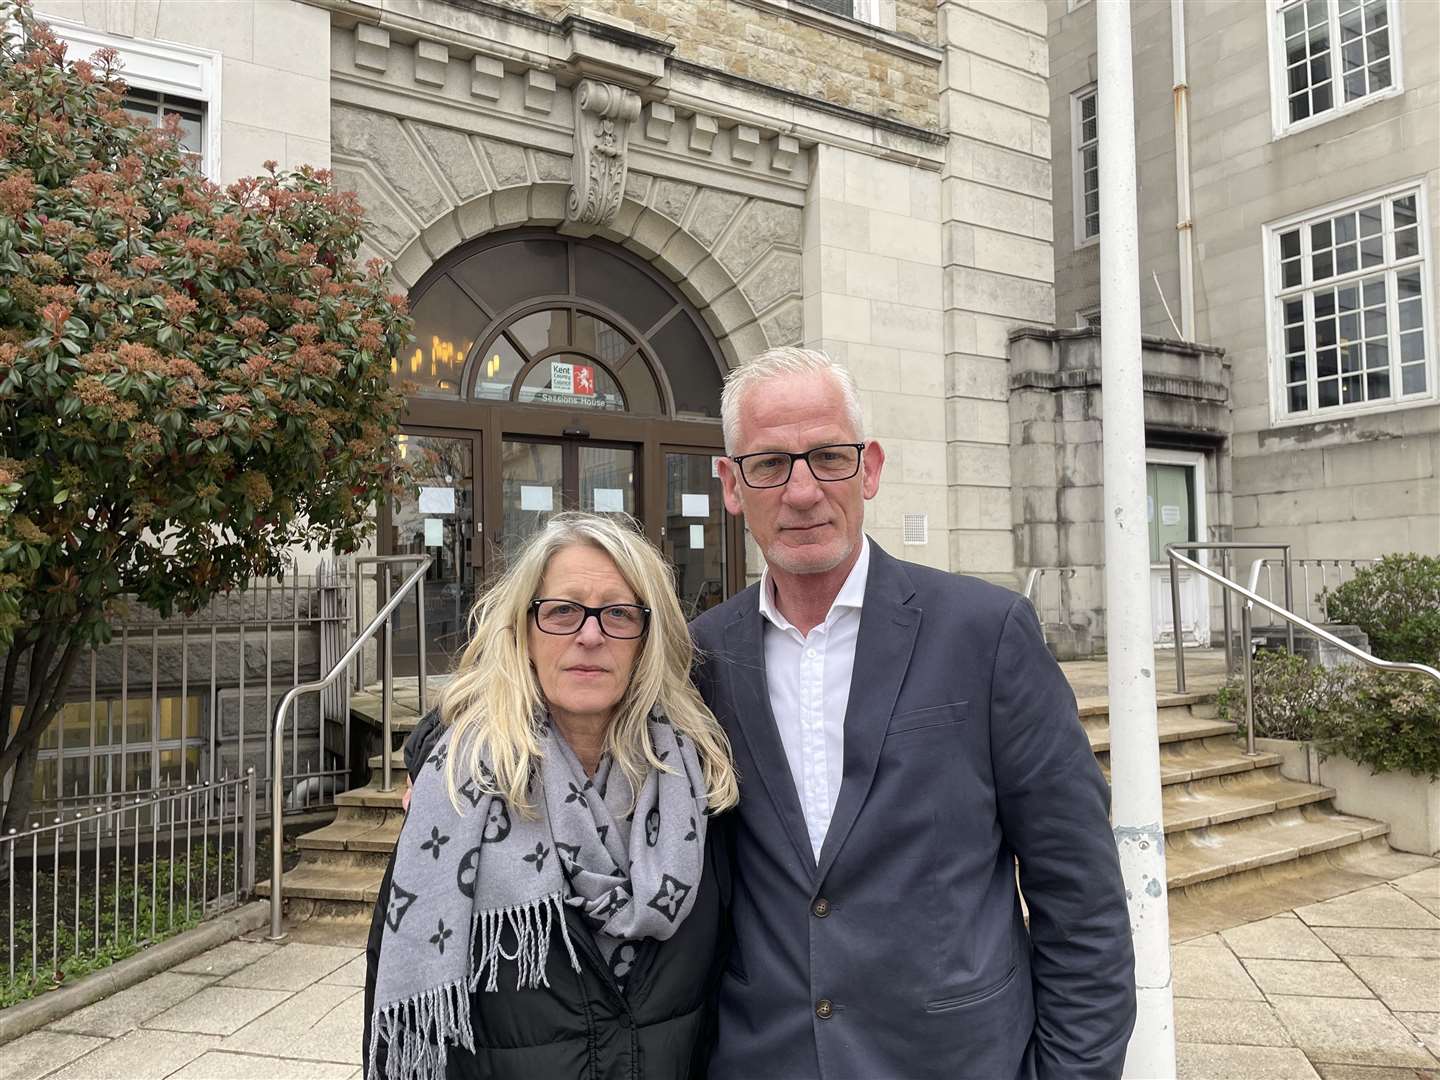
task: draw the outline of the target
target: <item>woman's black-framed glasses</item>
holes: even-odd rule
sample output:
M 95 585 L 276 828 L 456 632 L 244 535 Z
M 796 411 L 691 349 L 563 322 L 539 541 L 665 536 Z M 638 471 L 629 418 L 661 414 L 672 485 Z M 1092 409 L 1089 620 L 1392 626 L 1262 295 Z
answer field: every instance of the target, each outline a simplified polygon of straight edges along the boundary
M 614 604 L 597 607 L 591 607 L 569 600 L 554 598 L 536 598 L 531 601 L 530 610 L 538 629 L 545 633 L 555 635 L 572 635 L 578 633 L 589 618 L 594 617 L 603 635 L 615 639 L 634 639 L 642 636 L 648 628 L 651 611 L 649 607 L 633 604 Z
M 836 482 L 850 479 L 858 473 L 865 443 L 821 445 L 802 453 L 778 451 L 764 451 L 731 457 L 747 486 L 759 489 L 782 487 L 789 482 L 796 462 L 804 460 L 816 480 L 824 482 Z

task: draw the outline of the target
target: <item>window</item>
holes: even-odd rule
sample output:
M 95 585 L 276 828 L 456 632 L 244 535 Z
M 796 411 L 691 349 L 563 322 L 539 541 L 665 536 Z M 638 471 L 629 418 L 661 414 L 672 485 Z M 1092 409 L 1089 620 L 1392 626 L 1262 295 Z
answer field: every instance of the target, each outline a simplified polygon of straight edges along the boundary
M 1100 231 L 1099 216 L 1098 127 L 1098 92 L 1093 87 L 1072 95 L 1072 130 L 1073 150 L 1072 159 L 1076 247 L 1097 240 Z
M 1274 124 L 1276 136 L 1319 122 L 1400 91 L 1398 35 L 1394 30 L 1395 0 L 1273 0 L 1272 45 L 1272 69 Z
M 1272 410 L 1277 421 L 1321 416 L 1435 397 L 1434 353 L 1429 341 L 1427 251 L 1424 187 L 1418 185 L 1367 197 L 1296 220 L 1266 227 L 1272 299 L 1270 312 L 1275 393 Z
M 220 177 L 220 163 L 218 129 L 221 59 L 218 52 L 173 43 L 117 36 L 64 20 L 49 19 L 53 32 L 67 45 L 69 58 L 88 58 L 101 48 L 113 48 L 119 55 L 122 76 L 127 86 L 125 110 L 161 127 L 169 115 L 179 118 L 181 147 L 211 180 Z

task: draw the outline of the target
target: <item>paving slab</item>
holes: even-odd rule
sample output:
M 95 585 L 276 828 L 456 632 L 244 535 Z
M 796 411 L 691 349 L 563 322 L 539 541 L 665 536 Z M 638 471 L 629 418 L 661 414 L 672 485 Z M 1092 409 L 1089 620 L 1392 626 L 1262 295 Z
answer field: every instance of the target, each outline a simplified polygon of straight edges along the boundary
M 1440 930 L 1440 920 L 1410 896 L 1385 884 L 1298 908 L 1294 913 L 1312 927 L 1324 926 L 1425 929 Z
M 1440 866 L 1435 866 L 1393 881 L 1395 888 L 1413 897 L 1425 897 L 1433 899 L 1440 899 Z
M 1338 961 L 1323 962 L 1263 959 L 1244 960 L 1244 965 L 1253 980 L 1267 996 L 1282 995 L 1353 998 L 1371 998 L 1375 996 L 1367 985 L 1345 964 Z
M 1337 958 L 1305 923 L 1292 915 L 1278 916 L 1222 931 L 1219 935 L 1238 957 L 1309 961 L 1333 961 Z
M 312 1030 L 337 1006 L 350 997 L 362 992 L 353 987 L 316 983 L 285 1001 L 284 1007 L 271 1009 L 243 1026 L 225 1039 L 220 1048 L 228 1052 L 249 1052 L 286 1055 L 285 1048 L 307 1038 Z
M 1201 1043 L 1231 1045 L 1292 1046 L 1293 1042 L 1268 1003 L 1176 997 L 1175 1004 L 1176 1041 L 1187 1043 Z
M 367 972 L 365 955 L 361 954 L 340 968 L 320 980 L 321 983 L 360 987 L 364 986 Z
M 1348 960 L 1350 967 L 1370 986 L 1385 1005 L 1393 1011 L 1420 1012 L 1432 1010 L 1440 1006 L 1440 959 L 1388 957 L 1353 957 Z
M 1317 1074 L 1301 1051 L 1293 1048 L 1179 1043 L 1177 1047 L 1177 1075 L 1180 1080 L 1318 1080 Z
M 100 1037 L 49 1031 L 34 1031 L 5 1045 L 0 1052 L 4 1060 L 4 1075 L 7 1080 L 34 1080 L 106 1044 L 107 1040 Z
M 169 1080 L 348 1080 L 353 1071 L 350 1065 L 215 1051 L 206 1054 L 172 1075 Z
M 1428 958 L 1440 958 L 1440 933 L 1429 930 L 1376 928 L 1317 927 L 1314 932 L 1329 948 L 1342 957 L 1363 956 L 1378 956 Z
M 207 974 L 218 978 L 227 976 L 254 963 L 275 951 L 280 946 L 269 942 L 235 940 L 203 953 L 176 967 L 173 971 L 184 973 Z
M 145 1028 L 229 1036 L 256 1018 L 292 996 L 289 992 L 213 985 L 148 1021 Z
M 330 945 L 291 942 L 280 951 L 271 954 L 225 978 L 222 984 L 226 986 L 276 990 L 298 991 L 339 969 L 363 952 L 354 948 Z
M 210 976 L 164 972 L 51 1023 L 46 1030 L 61 1031 L 107 1037 L 119 1037 L 137 1028 L 155 1016 L 193 996 L 214 982 Z
M 148 1030 L 136 1030 L 109 1042 L 48 1077 L 47 1080 L 161 1080 L 211 1049 L 218 1040 L 212 1036 Z
M 1435 1012 L 1413 1013 L 1400 1012 L 1395 1014 L 1404 1026 L 1420 1038 L 1433 1055 L 1440 1059 L 1440 1013 Z M 1434 1080 L 1440 1080 L 1439 1074 Z
M 1263 1000 L 1263 996 L 1237 958 L 1228 949 L 1181 947 L 1172 949 L 1173 984 L 1175 996 L 1229 1000 Z
M 285 1054 L 298 1058 L 346 1063 L 353 1065 L 363 1064 L 362 1047 L 364 1035 L 364 993 L 358 990 L 331 1010 L 307 1033 L 285 1048 Z
M 1440 1080 L 1440 1073 L 1431 1070 L 1377 1066 L 1340 1065 L 1322 1063 L 1315 1067 L 1323 1080 Z
M 1439 1063 L 1407 1029 L 1396 1020 L 1380 1001 L 1302 996 L 1277 996 L 1271 1000 L 1277 1014 L 1294 1040 L 1311 1061 L 1338 1064 L 1365 1064 L 1434 1069 Z

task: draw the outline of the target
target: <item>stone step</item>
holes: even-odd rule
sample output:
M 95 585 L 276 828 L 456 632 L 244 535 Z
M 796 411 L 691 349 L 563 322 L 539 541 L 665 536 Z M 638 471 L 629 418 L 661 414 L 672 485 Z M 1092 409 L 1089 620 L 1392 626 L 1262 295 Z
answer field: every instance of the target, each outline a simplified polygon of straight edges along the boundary
M 286 901 L 298 899 L 347 902 L 372 908 L 377 899 L 384 872 L 384 863 L 377 867 L 361 866 L 344 867 L 320 864 L 306 860 L 284 875 L 282 881 L 283 895 Z M 269 894 L 269 878 L 256 884 L 257 892 L 264 896 Z
M 1174 890 L 1340 848 L 1388 834 L 1389 826 L 1382 823 L 1337 813 L 1322 804 L 1311 804 L 1229 822 L 1166 834 L 1167 883 Z
M 403 769 L 397 774 L 392 774 L 393 789 L 389 792 L 380 791 L 381 778 L 375 775 L 365 787 L 355 788 L 337 795 L 335 801 L 337 807 L 364 807 L 368 808 L 401 810 L 404 790 L 405 773 Z
M 1160 709 L 1157 715 L 1159 742 L 1162 748 L 1170 744 L 1233 735 L 1236 729 L 1234 724 L 1219 720 L 1194 717 L 1188 706 L 1174 706 Z M 1110 733 L 1107 713 L 1081 718 L 1089 737 L 1092 750 L 1099 754 L 1107 753 L 1110 746 Z
M 394 780 L 394 773 L 398 770 L 402 775 L 406 769 L 403 747 L 397 747 L 391 750 L 392 778 Z M 370 768 L 378 772 L 383 766 L 383 760 L 382 755 L 377 753 L 369 757 L 368 762 Z M 405 776 L 401 775 L 398 782 L 403 785 Z
M 1167 744 L 1160 748 L 1161 783 L 1166 786 L 1183 783 L 1208 777 L 1232 774 L 1275 767 L 1281 764 L 1281 755 L 1270 753 L 1258 754 L 1254 757 L 1247 756 L 1230 735 L 1224 735 Z M 1109 751 L 1096 754 L 1108 782 L 1110 778 Z
M 1283 778 L 1277 766 L 1265 769 L 1206 778 L 1168 786 L 1163 791 L 1162 798 L 1164 827 L 1167 837 L 1186 831 L 1273 814 L 1279 811 L 1326 801 L 1334 797 L 1333 789 Z
M 403 822 L 403 814 L 384 810 L 374 817 L 358 818 L 337 818 L 332 824 L 296 838 L 297 846 L 301 851 L 342 851 L 389 854 L 398 839 Z

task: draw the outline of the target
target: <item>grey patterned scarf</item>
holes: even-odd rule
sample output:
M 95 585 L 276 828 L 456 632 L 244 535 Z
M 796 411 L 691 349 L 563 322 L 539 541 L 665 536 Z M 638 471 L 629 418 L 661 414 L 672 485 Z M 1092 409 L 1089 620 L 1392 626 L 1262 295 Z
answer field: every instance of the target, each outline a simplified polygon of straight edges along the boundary
M 630 816 L 631 790 L 625 774 L 606 757 L 591 780 L 568 745 L 548 721 L 542 725 L 543 753 L 533 819 L 514 814 L 490 784 L 469 777 L 458 790 L 463 813 L 456 812 L 443 783 L 447 755 L 455 752 L 453 731 L 445 732 L 415 779 L 409 811 L 398 841 L 388 906 L 381 941 L 366 1077 L 381 1080 L 377 1065 L 380 1040 L 386 1041 L 385 1080 L 443 1080 L 449 1045 L 475 1049 L 468 995 L 478 988 L 497 991 L 502 961 L 515 964 L 516 990 L 549 986 L 544 973 L 556 922 L 573 968 L 580 968 L 564 919 L 564 904 L 580 908 L 611 970 L 622 980 L 640 939 L 669 939 L 690 912 L 703 868 L 706 820 L 703 772 L 695 749 L 657 708 L 647 721 L 655 755 L 674 772 L 650 771 Z

